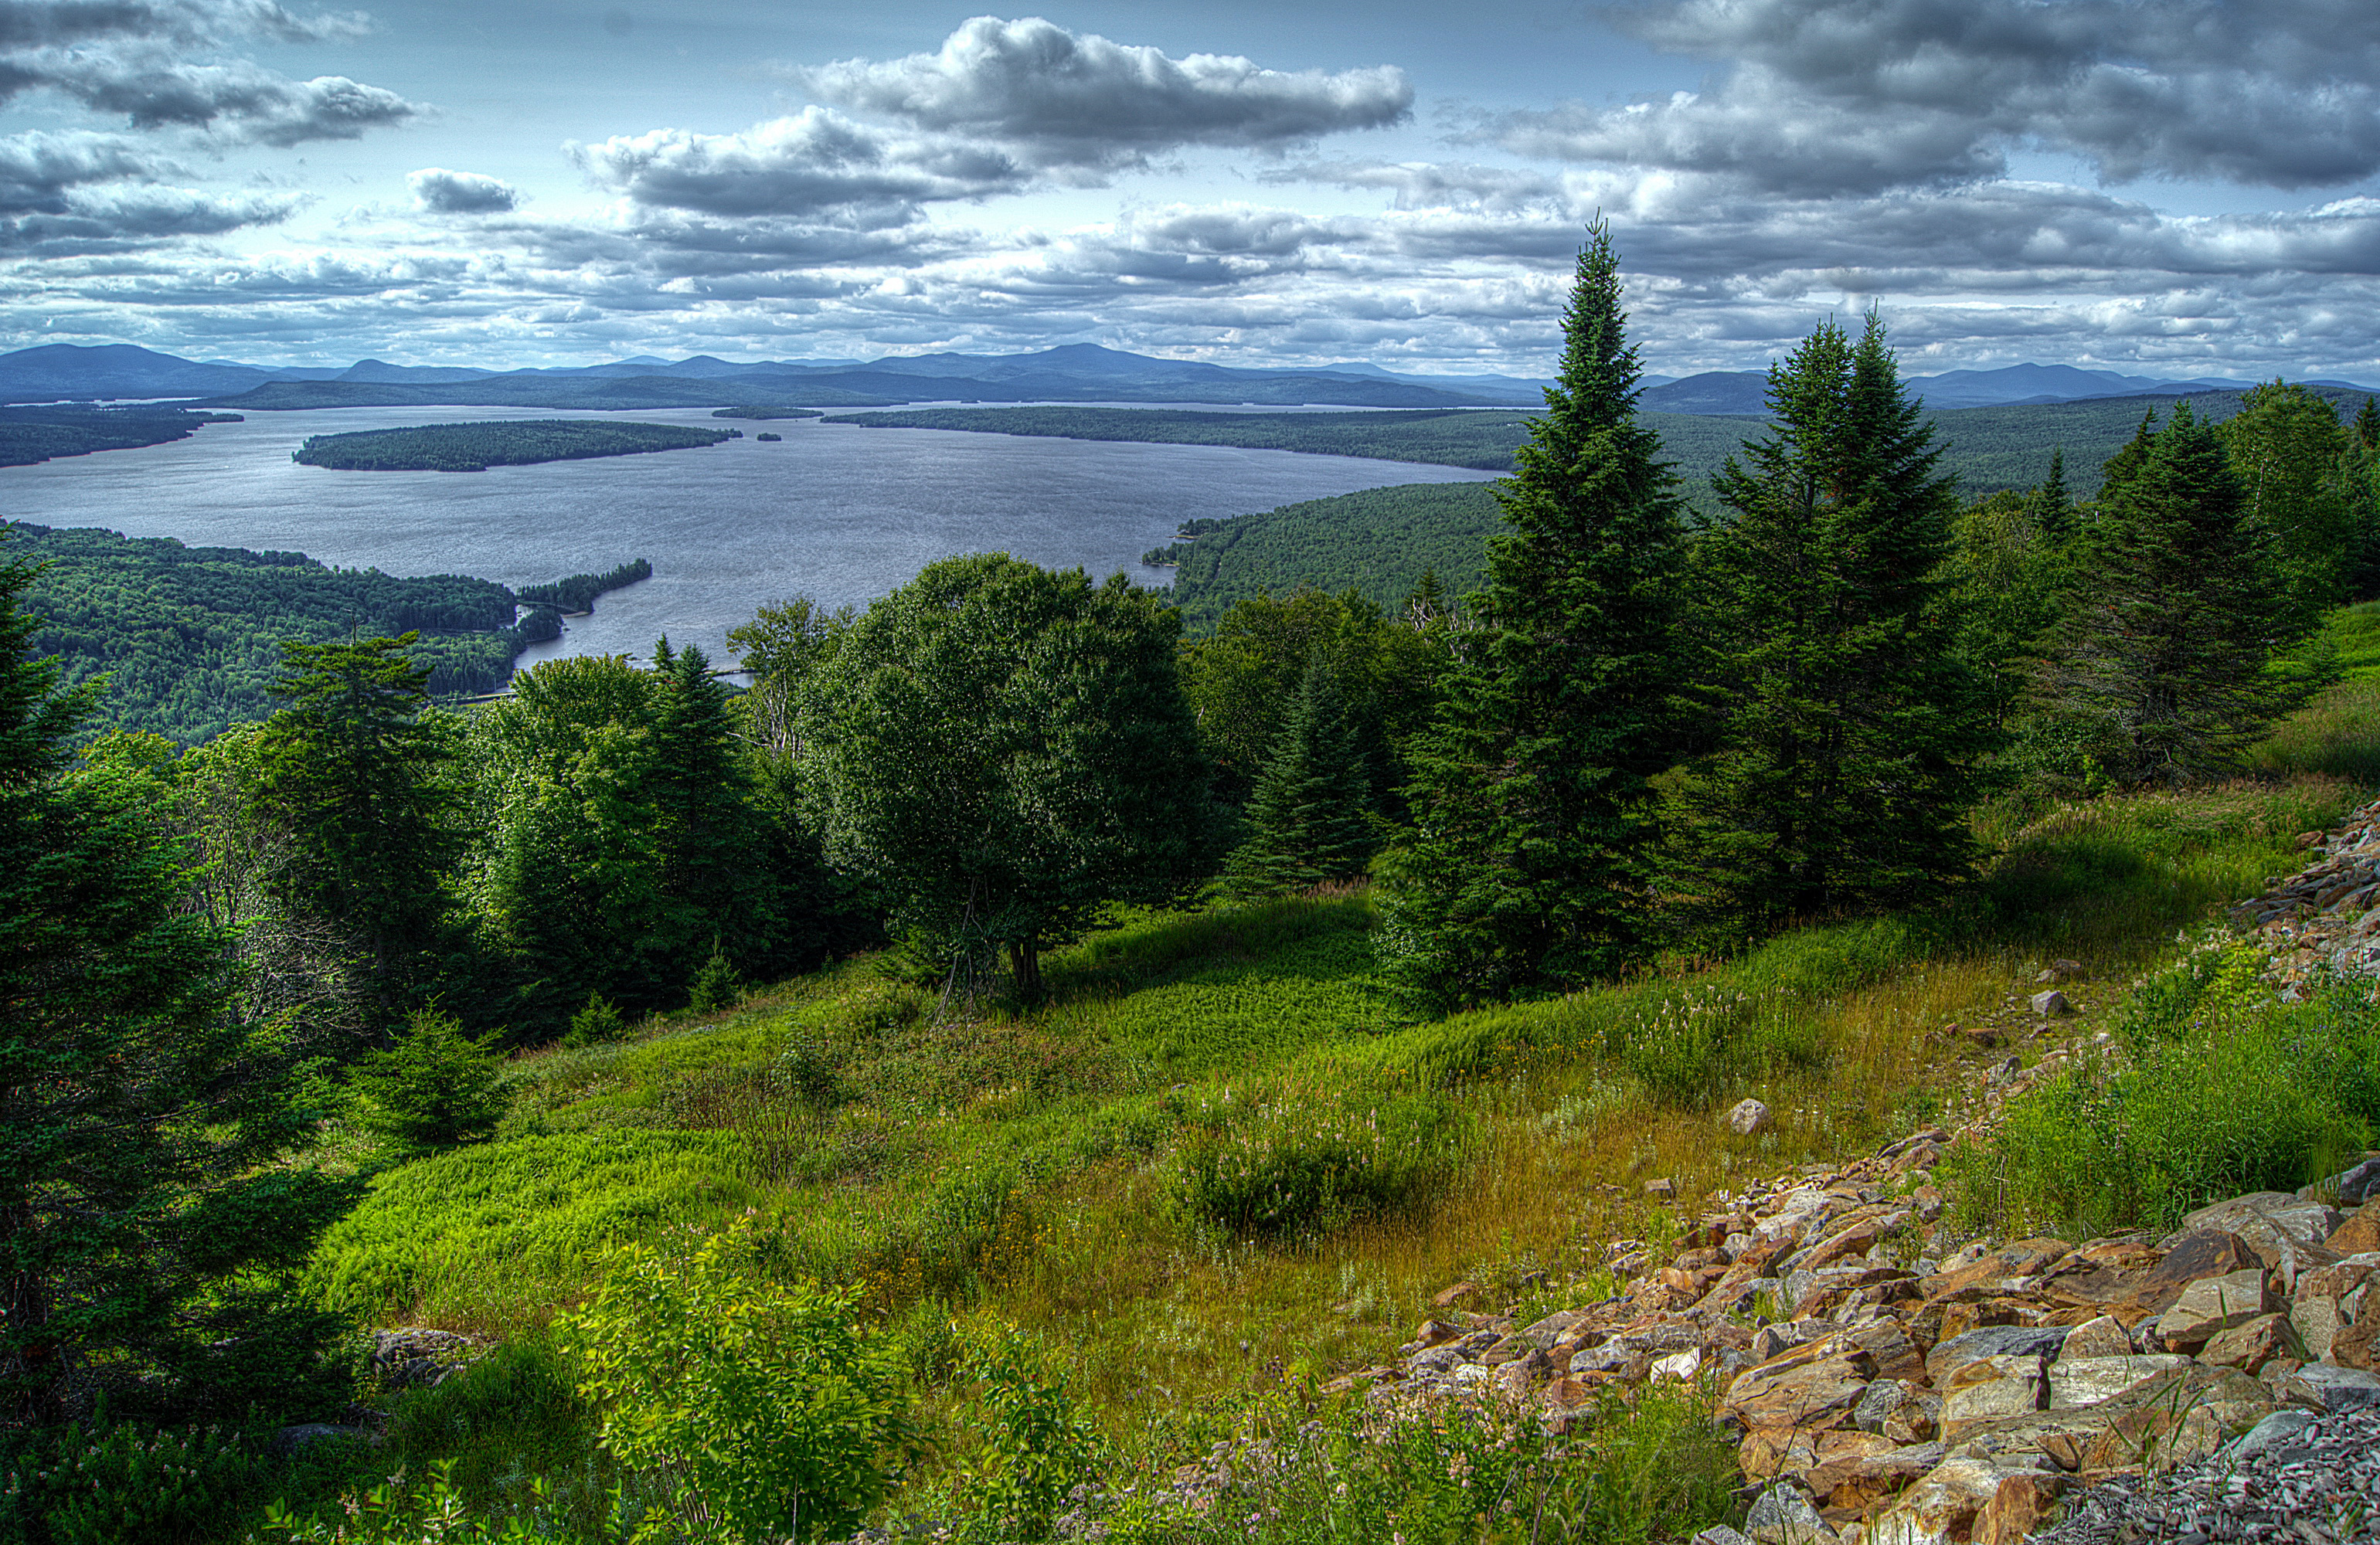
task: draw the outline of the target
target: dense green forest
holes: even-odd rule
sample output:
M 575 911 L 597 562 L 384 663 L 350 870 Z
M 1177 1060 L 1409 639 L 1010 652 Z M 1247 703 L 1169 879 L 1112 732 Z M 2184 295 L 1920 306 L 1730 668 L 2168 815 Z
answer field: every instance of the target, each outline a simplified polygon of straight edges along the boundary
M 0 407 L 0 465 L 30 465 L 56 457 L 154 445 L 186 438 L 208 423 L 242 422 L 241 415 L 144 406 L 133 408 L 62 407 Z
M 567 615 L 590 611 L 597 597 L 650 577 L 652 570 L 650 561 L 640 558 L 600 574 L 576 573 L 555 582 L 524 586 L 516 593 L 517 600 L 524 605 L 542 605 L 555 607 Z
M 2380 1028 L 2364 988 L 2277 1002 L 2235 941 L 2190 935 L 2363 799 L 2380 764 L 2373 695 L 2338 697 L 2338 640 L 2368 642 L 2380 578 L 2380 413 L 2276 382 L 2221 422 L 2168 403 L 2090 469 L 2051 451 L 2033 487 L 1962 491 L 1872 311 L 1853 332 L 1826 320 L 1770 376 L 1778 414 L 1713 480 L 1718 518 L 1696 520 L 1644 416 L 1609 231 L 1593 226 L 1564 320 L 1560 382 L 1500 482 L 1393 489 L 1352 542 L 1343 501 L 1274 513 L 1345 584 L 1241 596 L 1199 637 L 1154 593 L 994 554 L 942 560 L 863 610 L 772 605 L 729 635 L 752 690 L 732 694 L 698 648 L 542 662 L 495 703 L 441 706 L 417 629 L 496 625 L 518 598 L 486 582 L 345 574 L 302 559 L 12 527 L 0 561 L 0 1539 L 818 1545 L 873 1526 L 959 1541 L 1664 1541 L 1747 1518 L 1706 1382 L 1656 1382 L 1566 1404 L 1561 1427 L 1454 1398 L 1404 1414 L 1358 1383 L 1427 1316 L 1463 1300 L 1529 1321 L 1670 1285 L 1613 1264 L 1749 1177 L 1832 1168 L 1942 1118 L 2003 1057 L 1939 1027 L 2010 1011 L 2046 960 L 2088 958 L 2086 997 L 2149 981 L 2095 1056 L 2004 1090 L 2005 1120 L 1940 1156 L 1960 1209 L 1930 1240 L 2162 1232 L 2221 1195 L 2317 1182 L 2380 1129 Z M 194 744 L 92 730 L 104 696 L 209 653 L 256 669 L 270 713 Z M 1405 562 L 1495 503 L 1472 594 L 1427 567 L 1384 606 L 1365 561 Z M 1771 1129 L 1733 1135 L 1718 1116 L 1756 1094 Z M 197 621 L 222 611 L 254 622 L 216 646 Z
M 769 421 L 816 418 L 823 416 L 820 410 L 803 407 L 758 405 L 739 405 L 714 410 L 710 416 L 718 418 Z
M 515 465 L 711 446 L 740 436 L 740 431 L 601 420 L 500 420 L 432 425 L 310 437 L 291 456 L 300 464 L 346 470 L 483 471 L 493 465 Z
M 340 638 L 419 632 L 410 656 L 429 670 L 428 691 L 441 696 L 483 694 L 504 686 L 522 648 L 560 634 L 548 590 L 590 603 L 593 595 L 650 573 L 643 560 L 602 576 L 577 576 L 520 596 L 493 582 L 452 574 L 403 579 L 372 570 L 333 569 L 301 553 L 188 547 L 172 538 L 130 538 L 95 528 L 55 529 L 19 524 L 4 527 L 9 556 L 45 564 L 28 592 L 27 607 L 41 618 L 33 646 L 57 660 L 69 685 L 108 675 L 105 722 L 112 728 L 152 732 L 186 745 L 205 742 L 237 723 L 269 718 L 284 639 L 325 643 Z M 516 621 L 516 600 L 529 606 Z
M 1182 540 L 1147 554 L 1144 561 L 1177 564 L 1172 595 L 1192 634 L 1209 632 L 1231 607 L 1265 590 L 1282 595 L 1305 586 L 1336 592 L 1352 588 L 1381 607 L 1395 607 L 1432 572 L 1451 597 L 1475 590 L 1484 571 L 1488 539 L 1500 524 L 1499 505 L 1487 483 L 1424 483 L 1369 489 L 1232 518 L 1191 521 L 1182 527 Z

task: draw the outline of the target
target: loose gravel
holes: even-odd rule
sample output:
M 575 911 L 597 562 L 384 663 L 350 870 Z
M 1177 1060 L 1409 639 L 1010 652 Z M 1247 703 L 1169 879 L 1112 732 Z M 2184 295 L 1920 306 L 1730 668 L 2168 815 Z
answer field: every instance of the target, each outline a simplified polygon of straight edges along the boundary
M 2339 1545 L 2380 1540 L 2380 1406 L 2319 1417 L 2298 1408 L 2277 1411 L 2242 1438 L 2208 1458 L 2162 1476 L 2112 1479 L 2076 1498 L 2058 1525 L 2031 1538 L 2035 1545 L 2202 1545 L 2236 1541 L 2265 1545 Z

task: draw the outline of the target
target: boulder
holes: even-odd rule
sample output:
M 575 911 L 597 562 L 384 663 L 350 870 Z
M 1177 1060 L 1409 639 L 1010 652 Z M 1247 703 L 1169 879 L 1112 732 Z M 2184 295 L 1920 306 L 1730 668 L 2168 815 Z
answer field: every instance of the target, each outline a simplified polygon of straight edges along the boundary
M 2120 1407 L 2083 1457 L 2082 1468 L 2106 1469 L 2154 1464 L 2185 1464 L 2213 1454 L 2237 1436 L 2248 1430 L 2274 1408 L 2271 1391 L 2237 1370 L 2198 1368 L 2150 1382 L 2097 1410 Z
M 1749 1508 L 1743 1533 L 1757 1545 L 1830 1545 L 1838 1539 L 1804 1494 L 1791 1483 L 1779 1483 L 1765 1490 Z
M 2361 1294 L 2361 1301 L 2352 1322 L 2334 1334 L 2329 1347 L 2329 1361 L 2348 1369 L 2380 1372 L 2380 1296 L 2367 1284 Z
M 1729 1526 L 1719 1525 L 1706 1528 L 1694 1537 L 1688 1545 L 1752 1545 L 1745 1536 Z
M 2346 1218 L 2325 1242 L 2332 1252 L 2346 1256 L 2380 1250 L 2380 1199 L 2365 1200 L 2355 1213 Z
M 1558 1310 L 1524 1327 L 1518 1333 L 1541 1348 L 1551 1348 L 1570 1331 L 1588 1318 L 1582 1310 Z
M 2028 1356 L 2037 1359 L 2058 1356 L 2071 1327 L 2001 1325 L 1973 1329 L 1938 1343 L 1925 1356 L 1927 1380 L 1937 1389 L 1948 1390 L 1951 1376 L 1965 1363 L 2004 1355 Z
M 1731 1108 L 1722 1119 L 1726 1128 L 1737 1136 L 1747 1138 L 1757 1135 L 1773 1126 L 1773 1116 L 1768 1106 L 1757 1099 L 1746 1098 Z
M 2072 1003 L 2063 992 L 2054 988 L 2034 995 L 2029 1001 L 2034 1013 L 2045 1018 L 2068 1016 L 2075 1012 Z
M 2285 1291 L 2301 1269 L 2323 1262 L 2310 1252 L 2326 1252 L 2325 1241 L 2344 1221 L 2341 1213 L 2322 1201 L 2301 1201 L 2290 1193 L 2261 1192 L 2228 1200 L 2188 1214 L 2182 1221 L 2182 1230 L 2218 1229 L 2237 1235 L 2257 1256 L 2266 1268 L 2281 1274 Z
M 1963 1458 L 1947 1459 L 1909 1489 L 1876 1521 L 1867 1537 L 1867 1545 L 1962 1545 L 1973 1539 L 1973 1520 L 1993 1502 L 2004 1479 L 2011 1472 L 1985 1461 Z
M 1838 1425 L 1847 1417 L 1874 1376 L 1875 1365 L 1866 1353 L 1844 1338 L 1831 1337 L 1791 1349 L 1740 1374 L 1727 1388 L 1722 1406 L 1747 1429 L 1788 1426 L 1812 1430 Z
M 2286 1382 L 2280 1394 L 2284 1399 L 2326 1414 L 2380 1405 L 2380 1376 L 2367 1370 L 2324 1364 L 2303 1366 Z
M 1958 1366 L 1942 1385 L 1943 1404 L 1941 1419 L 1945 1442 L 1954 1445 L 1976 1430 L 1998 1421 L 2036 1412 L 2046 1407 L 2048 1388 L 2045 1359 L 2039 1355 L 2004 1354 L 1970 1360 Z
M 2318 1418 L 2314 1412 L 2300 1407 L 2290 1407 L 2274 1411 L 2245 1434 L 2227 1446 L 2224 1452 L 2226 1459 L 2236 1465 L 2271 1449 L 2289 1445 Z
M 1804 1483 L 1815 1496 L 1829 1506 L 1867 1511 L 1937 1467 L 1947 1456 L 1945 1446 L 1938 1442 L 1925 1442 L 1828 1457 L 1803 1476 Z
M 2155 1378 L 2189 1368 L 2193 1360 L 2186 1356 L 2168 1354 L 2129 1355 L 2081 1358 L 2063 1356 L 2049 1367 L 2049 1408 L 2076 1409 L 2100 1405 L 2116 1398 Z
M 2119 1320 L 2111 1316 L 2102 1315 L 2077 1324 L 2065 1339 L 2058 1354 L 2059 1359 L 2120 1358 L 2132 1354 L 2133 1345 L 2131 1334 Z
M 2058 1502 L 2067 1484 L 2062 1476 L 2023 1470 L 2003 1477 L 1991 1500 L 1976 1516 L 1972 1534 L 1972 1545 L 2021 1545 L 2057 1511 Z
M 2279 1312 L 2266 1313 L 2212 1337 L 2199 1353 L 2199 1360 L 2207 1365 L 2237 1368 L 2252 1374 L 2289 1350 L 2289 1316 Z
M 2340 1205 L 2365 1206 L 2380 1196 L 2380 1154 L 2372 1154 L 2341 1174 L 2310 1187 L 2297 1194 L 2301 1198 L 2334 1198 Z
M 2220 1276 L 2201 1278 L 2189 1284 L 2157 1322 L 2156 1334 L 2168 1351 L 2194 1351 L 2216 1335 L 2269 1312 L 2273 1307 L 2263 1269 L 2251 1269 Z

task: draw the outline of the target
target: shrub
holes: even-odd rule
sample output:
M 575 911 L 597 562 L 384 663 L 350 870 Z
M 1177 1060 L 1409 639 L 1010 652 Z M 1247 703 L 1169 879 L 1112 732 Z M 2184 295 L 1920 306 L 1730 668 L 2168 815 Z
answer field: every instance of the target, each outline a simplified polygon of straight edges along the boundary
M 573 1049 L 615 1042 L 624 1038 L 626 1029 L 624 1019 L 618 1008 L 601 996 L 599 991 L 590 991 L 587 1004 L 572 1017 L 562 1044 Z
M 432 1152 L 489 1137 L 504 1115 L 508 1097 L 499 1084 L 499 1058 L 492 1049 L 468 1038 L 456 1019 L 432 1009 L 413 1014 L 393 1046 L 362 1059 L 350 1075 L 350 1086 L 358 1098 L 358 1117 L 360 1126 L 408 1153 Z
M 549 1488 L 540 1478 L 527 1482 L 530 1506 L 500 1518 L 480 1509 L 455 1482 L 453 1462 L 434 1463 L 428 1477 L 417 1482 L 399 1478 L 311 1513 L 294 1512 L 284 1501 L 268 1506 L 261 1531 L 262 1539 L 295 1545 L 604 1545 L 621 1536 L 609 1529 L 583 1530 L 545 1507 Z
M 1188 1219 L 1244 1236 L 1310 1235 L 1329 1231 L 1359 1217 L 1415 1207 L 1460 1161 L 1468 1145 L 1469 1121 L 1453 1101 L 1439 1093 L 1372 1095 L 1284 1087 L 1267 1092 L 1232 1092 L 1201 1103 L 1173 1159 L 1172 1189 L 1175 1205 Z
M 589 1301 L 556 1321 L 561 1345 L 579 1363 L 581 1394 L 606 1404 L 600 1442 L 619 1463 L 644 1475 L 689 1534 L 753 1539 L 838 1538 L 849 1532 L 886 1491 L 911 1441 L 899 1354 L 886 1337 L 867 1335 L 856 1326 L 857 1290 L 770 1283 L 748 1269 L 749 1226 L 741 1225 L 710 1237 L 688 1255 L 664 1255 L 639 1246 L 624 1247 Z
M 983 1447 L 959 1467 L 958 1494 L 966 1505 L 958 1538 L 966 1542 L 1048 1539 L 1054 1515 L 1072 1489 L 1088 1475 L 1098 1442 L 1097 1428 L 1077 1411 L 1062 1373 L 1050 1370 L 1036 1337 L 1007 1326 L 978 1343 L 965 1369 L 978 1382 L 976 1402 Z
M 0 1473 L 0 1539 L 37 1545 L 170 1545 L 225 1534 L 256 1501 L 264 1478 L 260 1461 L 237 1434 L 217 1426 L 156 1430 L 109 1422 L 103 1410 L 89 1424 L 23 1435 Z
M 711 1012 L 733 1008 L 744 996 L 744 986 L 715 940 L 713 949 L 698 972 L 689 987 L 690 1008 L 697 1012 Z
M 577 1393 L 569 1365 L 547 1340 L 532 1335 L 505 1341 L 434 1386 L 407 1394 L 396 1403 L 388 1430 L 386 1454 L 416 1475 L 443 1465 L 439 1485 L 461 1497 L 480 1515 L 525 1515 L 573 1518 L 582 1527 L 596 1529 L 608 1509 L 599 1478 L 584 1475 L 596 1449 L 598 1412 Z M 547 1483 L 543 1491 L 529 1486 L 532 1476 Z

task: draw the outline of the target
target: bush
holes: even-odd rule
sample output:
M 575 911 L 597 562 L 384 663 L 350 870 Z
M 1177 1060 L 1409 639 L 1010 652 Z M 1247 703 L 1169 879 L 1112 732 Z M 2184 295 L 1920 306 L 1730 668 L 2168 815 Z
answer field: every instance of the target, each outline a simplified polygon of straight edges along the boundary
M 578 1394 L 569 1366 L 548 1341 L 527 1337 L 504 1341 L 433 1387 L 412 1392 L 397 1401 L 389 1427 L 386 1453 L 408 1473 L 423 1475 L 443 1465 L 440 1485 L 463 1498 L 476 1515 L 538 1515 L 552 1518 L 570 1517 L 585 1529 L 597 1529 L 608 1509 L 600 1477 L 587 1473 L 595 1453 L 599 1413 Z M 547 1483 L 543 1491 L 530 1487 L 532 1476 Z
M 1200 1104 L 1173 1160 L 1172 1189 L 1175 1205 L 1188 1219 L 1240 1236 L 1318 1235 L 1360 1217 L 1406 1210 L 1425 1201 L 1432 1189 L 1459 1164 L 1468 1145 L 1469 1119 L 1451 1100 L 1440 1094 L 1366 1095 L 1285 1087 L 1269 1091 L 1232 1092 Z
M 1037 1339 L 1010 1326 L 978 1343 L 965 1369 L 976 1380 L 981 1451 L 961 1466 L 957 1492 L 966 1506 L 957 1536 L 965 1542 L 1048 1539 L 1054 1515 L 1075 1485 L 1088 1476 L 1098 1442 L 1098 1430 L 1075 1409 L 1063 1375 L 1049 1370 Z
M 358 1120 L 364 1129 L 408 1153 L 433 1152 L 490 1137 L 504 1114 L 509 1097 L 499 1085 L 499 1057 L 492 1048 L 468 1038 L 455 1018 L 432 1010 L 415 1012 L 393 1046 L 362 1059 L 350 1075 L 350 1086 L 358 1097 Z
M 433 1464 L 428 1478 L 415 1482 L 401 1477 L 310 1514 L 299 1514 L 280 1502 L 267 1508 L 261 1538 L 295 1545 L 602 1545 L 625 1536 L 607 1527 L 586 1531 L 546 1508 L 548 1487 L 540 1478 L 527 1481 L 529 1507 L 497 1518 L 478 1508 L 455 1483 L 453 1462 Z
M 689 986 L 690 1007 L 695 1012 L 712 1012 L 733 1008 L 743 996 L 745 987 L 715 941 L 714 948 Z
M 624 1038 L 626 1029 L 624 1019 L 618 1008 L 601 996 L 600 992 L 590 991 L 587 1003 L 571 1020 L 562 1044 L 574 1049 L 615 1042 Z
M 90 1425 L 71 1424 L 61 1430 L 26 1434 L 0 1471 L 0 1539 L 34 1545 L 170 1545 L 227 1534 L 255 1502 L 265 1480 L 260 1459 L 233 1431 L 214 1426 L 151 1430 L 132 1424 L 111 1424 L 103 1410 Z
M 858 1290 L 770 1283 L 748 1270 L 749 1225 L 738 1225 L 681 1257 L 625 1246 L 589 1302 L 557 1320 L 559 1342 L 579 1365 L 581 1394 L 606 1405 L 600 1442 L 620 1464 L 643 1475 L 681 1522 L 740 1539 L 830 1539 L 849 1533 L 887 1490 L 912 1440 L 899 1353 L 885 1337 L 867 1335 L 856 1326 Z

